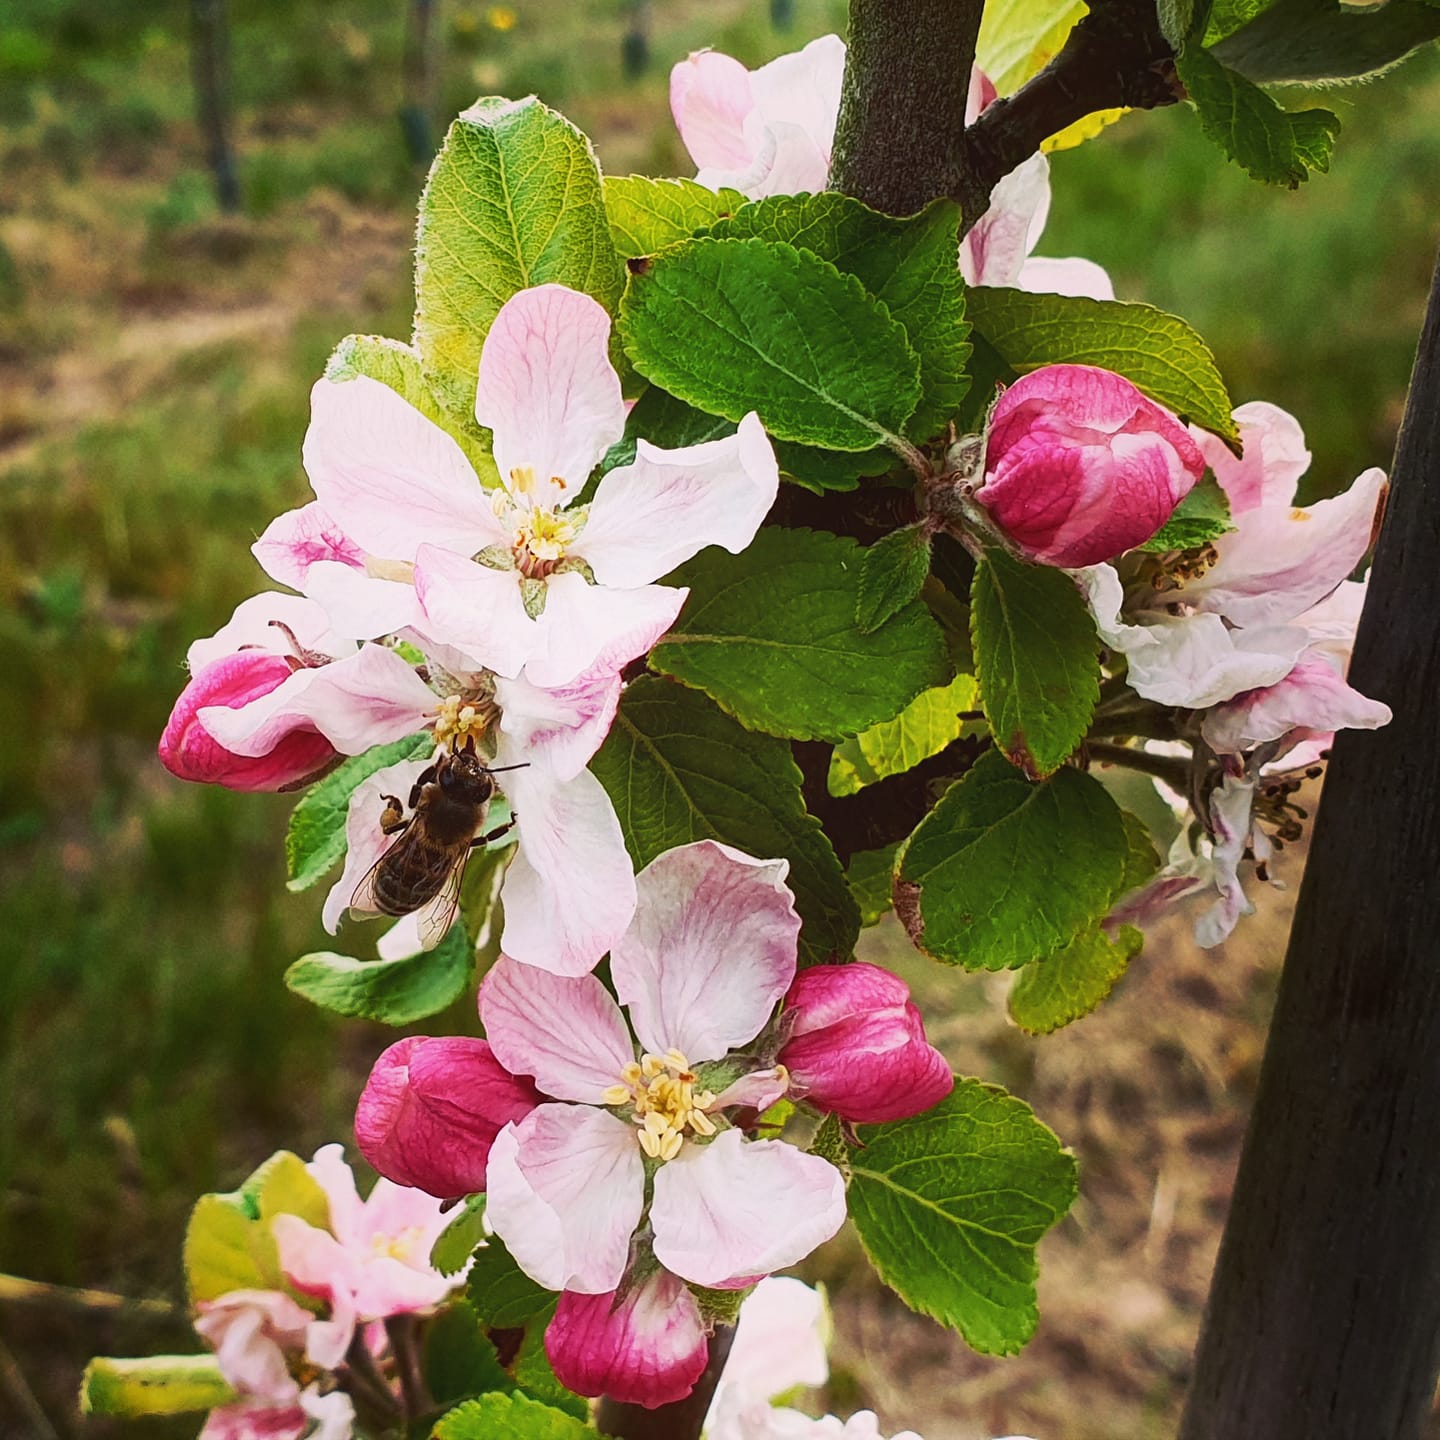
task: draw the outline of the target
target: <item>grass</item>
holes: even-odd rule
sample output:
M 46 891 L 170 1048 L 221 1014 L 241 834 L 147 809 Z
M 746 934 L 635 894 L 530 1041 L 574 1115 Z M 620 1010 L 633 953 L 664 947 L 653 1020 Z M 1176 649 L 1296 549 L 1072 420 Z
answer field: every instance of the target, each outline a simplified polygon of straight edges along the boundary
M 359 1080 L 387 1033 L 326 1017 L 283 990 L 284 965 L 321 941 L 316 896 L 285 894 L 280 846 L 287 801 L 185 787 L 161 772 L 152 749 L 183 678 L 183 651 L 264 582 L 245 547 L 274 514 L 306 496 L 298 456 L 310 385 L 332 343 L 349 330 L 406 333 L 411 211 L 420 178 L 406 158 L 397 121 L 401 7 L 373 0 L 332 7 L 235 0 L 235 84 L 245 217 L 217 216 L 190 115 L 184 7 L 176 0 L 144 9 L 88 0 L 11 0 L 0 24 L 0 164 L 11 182 L 0 206 L 0 897 L 7 939 L 0 977 L 0 1271 L 175 1297 L 184 1214 L 198 1191 L 228 1187 L 273 1149 L 345 1137 Z M 1440 138 L 1423 121 L 1440 99 L 1440 67 L 1432 55 L 1382 87 L 1335 98 L 1347 122 L 1333 172 L 1294 194 L 1264 190 L 1218 162 L 1187 112 L 1130 117 L 1094 144 L 1054 158 L 1055 200 L 1043 252 L 1088 254 L 1113 269 L 1120 292 L 1186 314 L 1211 341 L 1237 398 L 1270 397 L 1301 416 L 1316 451 L 1315 488 L 1328 491 L 1390 454 L 1434 242 L 1430 179 L 1440 168 Z M 765 5 L 738 0 L 673 0 L 655 7 L 650 70 L 630 82 L 622 64 L 624 4 L 517 3 L 514 29 L 498 29 L 487 4 L 448 6 L 444 107 L 456 111 L 481 91 L 538 92 L 595 135 L 607 169 L 684 173 L 685 161 L 664 109 L 667 66 L 691 47 L 712 43 L 754 64 L 843 22 L 843 0 L 799 0 L 793 33 L 773 29 Z M 144 1346 L 146 1336 L 76 1325 L 25 1330 L 0 1313 L 0 1337 L 35 1364 L 36 1389 L 63 1429 L 78 1362 L 90 1349 Z M 463 1006 L 431 1028 L 473 1024 Z

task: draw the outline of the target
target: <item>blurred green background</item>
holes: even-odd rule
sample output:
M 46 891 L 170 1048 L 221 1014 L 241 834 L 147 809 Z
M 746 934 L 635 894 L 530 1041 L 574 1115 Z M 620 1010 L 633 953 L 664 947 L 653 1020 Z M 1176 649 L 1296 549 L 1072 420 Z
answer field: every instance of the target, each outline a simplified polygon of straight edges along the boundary
M 407 335 L 413 209 L 422 175 L 408 157 L 398 121 L 404 8 L 394 0 L 232 0 L 234 95 L 243 213 L 219 214 L 192 113 L 186 7 L 174 0 L 8 0 L 0 14 L 0 899 L 0 1272 L 175 1300 L 184 1217 L 197 1192 L 229 1186 L 272 1150 L 344 1138 L 363 1070 L 391 1034 L 324 1016 L 282 988 L 285 964 L 321 942 L 318 894 L 286 895 L 280 841 L 288 802 L 182 785 L 160 770 L 153 748 L 183 677 L 184 648 L 265 582 L 247 547 L 273 515 L 307 497 L 299 456 L 309 388 L 333 342 L 351 330 Z M 1054 202 L 1042 254 L 1085 254 L 1110 268 L 1120 294 L 1185 314 L 1212 343 L 1236 399 L 1271 398 L 1301 417 L 1316 455 L 1309 493 L 1327 493 L 1390 455 L 1436 240 L 1440 63 L 1432 52 L 1377 85 L 1326 95 L 1345 123 L 1333 170 L 1294 194 L 1261 188 L 1221 160 L 1186 109 L 1126 118 L 1096 142 L 1054 158 Z M 483 93 L 537 93 L 591 133 L 608 172 L 690 173 L 665 104 L 668 67 L 692 48 L 710 44 L 755 64 L 845 22 L 840 0 L 591 0 L 449 1 L 441 9 L 443 117 Z M 85 1354 L 183 1343 L 185 1325 L 0 1301 L 0 1434 L 37 1433 L 12 1381 L 17 1369 L 61 1435 L 79 1427 L 68 1397 Z M 472 1024 L 464 1011 L 426 1028 Z

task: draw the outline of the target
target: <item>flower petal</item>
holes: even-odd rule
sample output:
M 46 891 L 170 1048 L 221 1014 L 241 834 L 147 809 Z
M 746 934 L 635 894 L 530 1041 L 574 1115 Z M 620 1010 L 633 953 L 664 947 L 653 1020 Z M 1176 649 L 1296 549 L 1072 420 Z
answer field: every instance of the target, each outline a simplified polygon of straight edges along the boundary
M 656 1172 L 651 1210 L 655 1255 L 668 1269 L 698 1285 L 718 1286 L 737 1277 L 768 1274 L 796 1263 L 837 1232 L 846 1217 L 844 1183 L 839 1171 L 827 1161 L 779 1140 L 746 1141 L 732 1128 L 705 1145 L 689 1144 Z
M 1213 877 L 1220 898 L 1196 920 L 1194 933 L 1197 944 L 1204 948 L 1211 948 L 1226 939 L 1241 917 L 1254 913 L 1254 906 L 1245 895 L 1239 878 L 1238 869 L 1251 836 L 1255 781 L 1227 775 L 1210 799 L 1210 818 L 1214 833 L 1212 848 Z
M 670 107 L 680 137 L 697 168 L 744 169 L 752 158 L 745 139 L 745 120 L 754 107 L 750 73 L 738 60 L 716 51 L 695 51 L 672 68 L 669 91 Z
M 506 795 L 518 817 L 519 843 L 502 888 L 505 919 L 501 948 L 512 958 L 559 975 L 585 975 L 624 932 L 635 910 L 635 878 L 614 807 L 599 781 L 586 769 L 561 784 L 528 769 L 505 776 Z
M 761 1280 L 741 1308 L 732 1347 L 716 1393 L 726 1391 L 732 1403 L 766 1403 L 796 1388 L 822 1386 L 828 1379 L 827 1339 L 830 1328 L 827 1307 L 822 1293 L 794 1277 L 770 1276 Z
M 658 1054 L 677 1047 L 692 1063 L 716 1059 L 756 1037 L 795 975 L 800 920 L 787 884 L 788 860 L 758 860 L 711 839 L 667 850 L 636 877 L 637 903 L 633 922 L 612 950 L 611 972 L 616 991 L 644 1048 Z
M 280 656 L 294 655 L 295 649 L 281 625 L 290 631 L 302 648 L 337 657 L 353 653 L 355 645 L 334 631 L 323 608 L 306 597 L 278 592 L 262 592 L 243 601 L 237 606 L 230 620 L 210 637 L 193 641 L 187 653 L 187 666 L 193 671 L 243 650 L 253 649 Z
M 968 285 L 1015 286 L 1044 225 L 1050 202 L 1049 162 L 1043 154 L 1036 154 L 1005 176 L 993 189 L 989 207 L 960 245 L 960 268 Z
M 194 1328 L 213 1349 L 223 1377 L 241 1394 L 284 1403 L 297 1397 L 300 1389 L 289 1372 L 285 1351 L 300 1349 L 312 1314 L 280 1290 L 239 1289 L 198 1305 Z
M 300 1404 L 276 1404 L 246 1399 L 210 1409 L 197 1440 L 299 1440 L 309 1426 L 309 1417 Z
M 320 561 L 335 562 L 357 569 L 363 569 L 366 554 L 340 527 L 330 514 L 316 501 L 278 516 L 251 547 L 251 551 L 264 570 L 276 581 L 297 590 L 307 590 L 306 577 L 311 566 Z
M 572 548 L 588 562 L 599 585 L 633 587 L 653 583 L 708 545 L 720 545 L 735 555 L 748 546 L 775 500 L 779 482 L 777 461 L 761 422 L 753 412 L 745 416 L 734 435 L 677 450 L 662 450 L 640 439 L 635 463 L 610 471 L 601 481 L 581 535 Z
M 604 1091 L 618 1081 L 621 1070 L 635 1058 L 629 1031 L 617 1004 L 594 975 L 563 977 L 501 956 L 488 973 L 479 991 L 479 1014 L 498 1061 L 514 1074 L 533 1077 L 540 1090 L 557 1099 L 600 1105 Z
M 1300 424 L 1291 414 L 1268 402 L 1249 402 L 1232 412 L 1241 438 L 1242 454 L 1239 460 L 1218 437 L 1193 425 L 1190 430 L 1229 501 L 1233 517 L 1264 506 L 1291 506 L 1300 477 L 1307 471 L 1311 458 Z
M 454 440 L 386 385 L 364 376 L 343 382 L 320 380 L 311 391 L 312 419 L 303 444 L 303 462 L 321 506 L 352 541 L 373 555 L 410 561 L 421 544 L 430 543 L 467 554 L 507 539 L 473 468 Z
M 306 584 L 307 594 L 323 608 L 336 632 L 352 640 L 374 639 L 403 631 L 421 622 L 423 612 L 413 583 L 369 576 L 364 571 L 330 561 L 317 561 L 309 567 Z
M 1033 293 L 1107 300 L 1115 300 L 1113 283 L 1108 273 L 1097 263 L 1081 257 L 1051 258 L 1032 256 L 1024 262 L 1015 284 L 1022 290 Z
M 493 430 L 495 462 L 508 489 L 547 507 L 575 498 L 595 465 L 624 432 L 625 412 L 619 379 L 607 355 L 612 322 L 603 307 L 591 297 L 561 285 L 550 284 L 519 291 L 502 306 L 486 336 L 481 355 L 475 413 L 480 424 Z M 516 477 L 528 468 L 534 475 L 527 485 Z
M 1186 585 L 1180 597 L 1200 609 L 1221 614 L 1238 627 L 1288 622 L 1331 592 L 1353 570 L 1370 547 L 1374 521 L 1387 484 L 1384 471 L 1373 467 L 1360 475 L 1347 491 L 1302 510 L 1268 506 L 1245 512 L 1236 530 L 1218 537 L 1213 543 L 1220 559 L 1200 578 Z
M 512 680 L 500 678 L 495 681 L 496 698 L 501 707 L 500 725 L 507 758 L 522 756 L 528 762 L 544 769 L 558 781 L 571 779 L 584 768 L 606 737 L 618 707 L 622 683 L 618 668 L 610 668 L 601 663 L 563 686 L 541 689 L 523 676 Z
M 756 108 L 765 123 L 773 127 L 795 127 L 816 157 L 813 167 L 804 174 L 790 177 L 795 189 L 769 193 L 791 193 L 822 190 L 827 183 L 846 57 L 846 45 L 837 35 L 829 34 L 811 41 L 799 51 L 785 54 L 754 71 L 750 78 Z
M 630 1239 L 644 1208 L 644 1167 L 633 1127 L 600 1108 L 548 1103 L 500 1133 L 491 1151 L 487 1180 L 487 1219 L 525 1273 L 545 1288 L 594 1294 L 616 1290 L 627 1265 Z
M 465 652 L 476 668 L 488 668 L 505 677 L 518 675 L 539 642 L 538 626 L 525 611 L 518 571 L 493 569 L 439 547 L 426 545 L 416 552 L 414 584 L 423 614 L 425 631 L 441 643 Z
M 545 1350 L 558 1379 L 572 1391 L 589 1397 L 605 1395 L 617 1402 L 652 1408 L 684 1399 L 706 1368 L 709 1348 L 699 1307 L 682 1281 L 661 1268 L 623 1294 L 584 1295 L 569 1290 L 562 1295 L 545 1334 Z

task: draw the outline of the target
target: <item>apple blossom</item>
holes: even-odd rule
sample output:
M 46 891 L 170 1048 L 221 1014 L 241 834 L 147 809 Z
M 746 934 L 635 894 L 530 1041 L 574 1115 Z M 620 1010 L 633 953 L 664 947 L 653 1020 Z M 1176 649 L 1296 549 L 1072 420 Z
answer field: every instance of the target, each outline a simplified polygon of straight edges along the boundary
M 349 1394 L 338 1390 L 322 1393 L 312 1384 L 300 1392 L 293 1403 L 274 1404 L 259 1400 L 243 1400 L 210 1410 L 198 1440 L 299 1440 L 302 1435 L 311 1440 L 348 1440 L 353 1433 L 354 1407 Z
M 827 35 L 752 72 L 732 57 L 709 49 L 695 52 L 671 69 L 670 108 L 682 140 L 698 169 L 696 181 L 712 190 L 732 188 L 753 199 L 827 189 L 846 50 L 839 36 Z M 1044 227 L 1050 204 L 1049 161 L 1037 152 L 996 184 L 988 209 L 959 246 L 959 265 L 967 284 L 1019 287 L 1030 291 L 1113 299 L 1113 289 L 1105 270 L 1086 259 L 1042 259 L 1031 254 Z M 966 110 L 967 126 L 997 97 L 994 86 L 978 67 L 972 68 Z
M 1181 422 L 1119 375 L 1090 366 L 1061 364 L 1038 368 L 1006 389 L 993 410 L 986 443 L 985 484 L 975 495 L 1001 530 L 1030 560 L 1073 569 L 1109 559 L 1151 538 L 1202 475 L 1206 462 Z
M 281 1290 L 239 1289 L 198 1305 L 194 1328 L 215 1352 L 223 1376 L 240 1394 L 267 1401 L 292 1401 L 298 1398 L 300 1387 L 292 1375 L 285 1355 L 303 1350 L 315 1316 Z
M 358 639 L 393 633 L 414 640 L 427 654 L 459 657 L 460 667 L 558 688 L 593 668 L 602 654 L 624 652 L 621 663 L 643 652 L 672 624 L 687 592 L 653 583 L 709 544 L 737 552 L 747 546 L 778 492 L 778 466 L 759 419 L 748 414 L 732 436 L 669 452 L 639 441 L 634 462 L 608 471 L 587 504 L 578 499 L 591 472 L 624 431 L 625 407 L 608 352 L 611 319 L 590 296 L 552 283 L 518 292 L 501 307 L 483 344 L 476 397 L 476 419 L 492 432 L 502 487 L 486 491 L 457 442 L 387 386 L 366 377 L 316 383 L 303 454 L 318 502 L 278 518 L 254 548 L 266 570 L 324 604 L 336 628 Z
M 777 1059 L 790 1073 L 790 1095 L 854 1123 L 875 1123 L 907 1117 L 935 1105 L 954 1088 L 949 1062 L 925 1040 L 923 1021 L 903 981 L 886 970 L 863 962 L 848 964 L 811 966 L 798 975 L 786 995 L 782 1022 L 785 1039 Z

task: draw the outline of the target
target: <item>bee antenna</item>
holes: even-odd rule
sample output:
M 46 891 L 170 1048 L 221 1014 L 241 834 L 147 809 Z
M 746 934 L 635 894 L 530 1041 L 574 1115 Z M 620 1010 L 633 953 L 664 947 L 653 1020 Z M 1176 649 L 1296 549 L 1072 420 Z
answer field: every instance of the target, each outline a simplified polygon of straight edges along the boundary
M 522 768 L 528 768 L 532 762 L 521 762 L 516 764 L 504 767 L 484 767 L 489 774 L 504 773 Z

